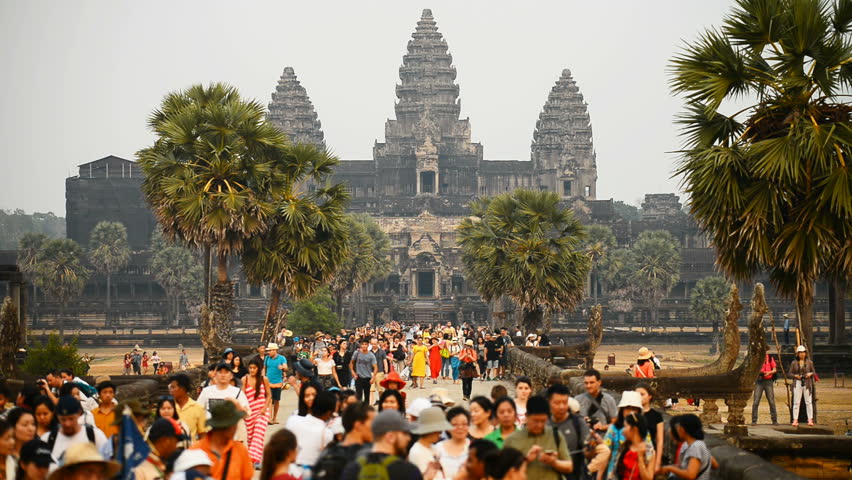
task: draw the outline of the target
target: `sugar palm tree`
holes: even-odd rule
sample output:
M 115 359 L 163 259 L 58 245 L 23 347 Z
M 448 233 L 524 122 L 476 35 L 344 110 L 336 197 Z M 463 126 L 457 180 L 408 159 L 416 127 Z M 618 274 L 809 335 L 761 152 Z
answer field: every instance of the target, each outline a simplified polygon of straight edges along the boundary
M 232 300 L 233 290 L 228 277 L 228 258 L 243 251 L 247 239 L 266 231 L 283 195 L 284 174 L 275 164 L 282 164 L 289 147 L 286 137 L 279 129 L 265 120 L 265 108 L 260 103 L 242 99 L 235 88 L 222 84 L 213 84 L 207 87 L 195 85 L 185 90 L 167 94 L 160 107 L 150 117 L 149 126 L 157 137 L 154 145 L 138 152 L 139 162 L 146 176 L 141 188 L 166 237 L 207 251 L 215 250 L 217 269 L 217 281 L 208 297 L 213 299 L 211 310 L 215 315 L 217 337 L 223 342 L 230 342 Z
M 611 230 L 608 226 L 594 224 L 587 227 L 587 238 L 585 244 L 586 255 L 591 259 L 591 284 L 594 304 L 597 304 L 598 287 L 599 279 L 599 267 L 606 258 L 611 250 L 615 248 L 616 242 L 615 237 Z
M 81 294 L 89 275 L 89 270 L 82 264 L 83 252 L 82 247 L 71 239 L 56 239 L 46 241 L 37 257 L 37 275 L 38 283 L 48 297 L 60 304 L 60 311 L 58 322 L 60 338 L 64 336 L 65 316 L 68 301 Z
M 697 281 L 695 286 L 690 293 L 690 311 L 694 319 L 703 324 L 711 324 L 713 333 L 718 332 L 720 322 L 724 319 L 726 308 L 726 300 L 730 295 L 731 284 L 722 277 L 714 276 L 705 277 Z
M 471 202 L 471 216 L 462 220 L 458 228 L 463 264 L 467 275 L 487 302 L 504 295 L 512 299 L 523 311 L 523 325 L 526 331 L 532 331 L 541 326 L 544 313 L 574 309 L 583 299 L 591 261 L 586 255 L 582 243 L 585 237 L 585 228 L 574 216 L 572 211 L 559 205 L 559 198 L 555 193 L 520 189 L 491 198 L 481 198 Z
M 687 110 L 681 117 L 685 147 L 677 171 L 690 198 L 690 209 L 700 226 L 711 233 L 721 269 L 731 278 L 745 280 L 762 271 L 769 271 L 771 282 L 782 296 L 795 299 L 805 344 L 812 347 L 812 313 L 815 280 L 836 275 L 848 280 L 852 267 L 852 177 L 848 165 L 852 148 L 852 107 L 845 92 L 852 86 L 852 2 L 844 0 L 739 0 L 721 28 L 705 31 L 672 60 L 672 89 L 686 98 Z M 730 115 L 734 100 L 747 103 L 746 107 Z
M 38 299 L 38 287 L 39 281 L 37 277 L 38 273 L 37 263 L 39 254 L 48 238 L 45 234 L 30 232 L 22 235 L 19 240 L 18 254 L 17 263 L 22 272 L 28 275 L 34 286 L 34 294 L 33 303 L 37 303 Z
M 329 178 L 339 160 L 329 152 L 309 144 L 296 144 L 287 146 L 285 154 L 272 163 L 277 180 L 276 188 L 279 193 L 276 214 L 270 219 L 267 231 L 249 238 L 243 256 L 243 268 L 249 282 L 255 285 L 266 283 L 272 289 L 261 340 L 267 341 L 275 332 L 277 313 L 282 293 L 294 300 L 302 300 L 314 294 L 318 288 L 329 282 L 347 255 L 344 213 L 349 196 L 342 184 L 330 184 Z
M 111 313 L 111 278 L 113 273 L 124 267 L 129 263 L 131 251 L 127 239 L 127 231 L 124 225 L 118 222 L 101 221 L 95 226 L 90 235 L 88 256 L 91 263 L 106 279 L 106 324 L 109 324 Z
M 657 314 L 662 301 L 679 281 L 680 265 L 681 258 L 679 250 L 680 246 L 678 241 L 667 231 L 658 230 L 656 231 L 646 231 L 641 233 L 630 249 L 630 287 L 636 297 L 650 307 L 651 311 L 650 323 L 645 324 L 646 331 L 650 331 L 650 327 L 657 324 Z

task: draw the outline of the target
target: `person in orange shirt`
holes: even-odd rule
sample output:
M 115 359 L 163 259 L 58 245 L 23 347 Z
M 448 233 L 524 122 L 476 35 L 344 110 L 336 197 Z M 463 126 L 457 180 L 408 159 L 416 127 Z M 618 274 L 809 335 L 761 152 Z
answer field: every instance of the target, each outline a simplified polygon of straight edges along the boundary
M 95 425 L 101 430 L 108 439 L 119 432 L 119 427 L 115 421 L 116 418 L 114 401 L 116 388 L 114 384 L 109 381 L 103 381 L 97 385 L 100 402 L 98 407 L 92 410 Z
M 254 468 L 247 449 L 244 444 L 233 440 L 238 423 L 246 414 L 242 411 L 238 410 L 234 401 L 230 400 L 224 400 L 210 407 L 211 418 L 207 422 L 207 426 L 211 430 L 190 448 L 204 451 L 213 463 L 210 474 L 212 478 L 227 480 L 251 480 L 254 473 Z
M 651 351 L 646 347 L 641 347 L 638 352 L 637 362 L 633 370 L 633 376 L 639 378 L 655 378 L 655 373 L 654 364 L 651 358 L 653 355 Z

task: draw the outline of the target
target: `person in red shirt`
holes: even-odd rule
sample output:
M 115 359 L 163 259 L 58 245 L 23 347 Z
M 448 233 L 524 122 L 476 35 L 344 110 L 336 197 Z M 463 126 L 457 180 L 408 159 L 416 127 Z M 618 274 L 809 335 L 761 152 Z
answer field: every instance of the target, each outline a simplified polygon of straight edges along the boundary
M 210 476 L 217 479 L 230 480 L 251 480 L 254 473 L 253 465 L 247 448 L 240 442 L 233 441 L 234 435 L 236 431 L 238 422 L 246 415 L 243 411 L 238 410 L 235 401 L 225 400 L 210 407 L 211 418 L 207 420 L 207 425 L 211 430 L 190 448 L 204 451 L 213 463 Z

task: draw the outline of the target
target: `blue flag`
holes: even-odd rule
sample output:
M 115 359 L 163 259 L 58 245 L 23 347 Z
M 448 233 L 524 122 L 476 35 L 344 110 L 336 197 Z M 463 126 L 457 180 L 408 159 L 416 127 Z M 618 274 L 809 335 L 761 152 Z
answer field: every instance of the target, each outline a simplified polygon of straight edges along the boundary
M 134 478 L 133 470 L 145 461 L 150 452 L 150 448 L 133 420 L 131 410 L 126 407 L 121 422 L 120 429 L 118 435 L 117 451 L 115 453 L 116 461 L 122 464 L 122 469 L 118 477 L 121 480 L 130 480 Z

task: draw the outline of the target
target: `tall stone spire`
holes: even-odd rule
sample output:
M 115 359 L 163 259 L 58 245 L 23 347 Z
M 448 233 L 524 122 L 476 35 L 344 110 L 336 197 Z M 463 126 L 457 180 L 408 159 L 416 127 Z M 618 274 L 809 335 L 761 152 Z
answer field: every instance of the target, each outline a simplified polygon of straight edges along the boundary
M 280 127 L 288 136 L 292 143 L 308 143 L 313 144 L 322 149 L 326 148 L 323 134 L 318 116 L 305 90 L 301 85 L 294 72 L 294 68 L 287 66 L 284 70 L 272 95 L 272 100 L 269 105 L 268 120 Z
M 584 98 L 571 74 L 570 70 L 565 69 L 550 92 L 537 122 L 531 147 L 531 158 L 534 163 L 534 167 L 540 174 L 539 185 L 560 193 L 564 197 L 580 196 L 590 199 L 595 198 L 595 185 L 597 177 L 595 152 L 593 147 L 591 121 Z

